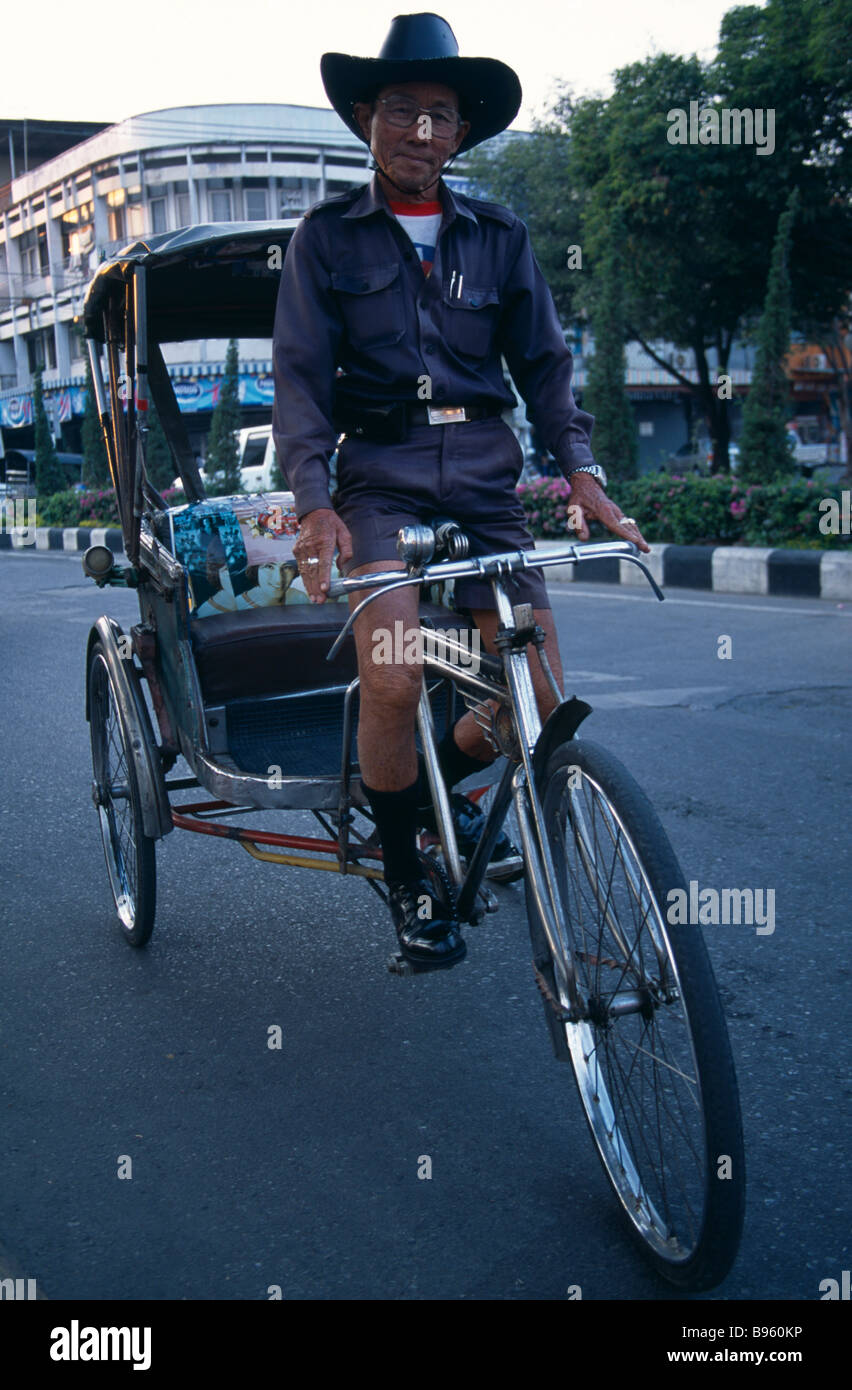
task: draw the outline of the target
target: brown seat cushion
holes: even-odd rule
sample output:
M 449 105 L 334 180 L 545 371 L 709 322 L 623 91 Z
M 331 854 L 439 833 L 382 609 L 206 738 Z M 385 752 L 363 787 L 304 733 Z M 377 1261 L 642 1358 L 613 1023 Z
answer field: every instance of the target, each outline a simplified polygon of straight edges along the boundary
M 222 704 L 232 699 L 289 693 L 349 683 L 357 674 L 356 650 L 351 631 L 331 664 L 325 658 L 348 615 L 348 606 L 338 603 L 318 605 L 296 604 L 235 611 L 191 621 L 191 635 L 202 693 L 206 704 Z M 471 625 L 464 616 L 435 604 L 421 604 L 421 614 L 442 629 L 465 630 Z

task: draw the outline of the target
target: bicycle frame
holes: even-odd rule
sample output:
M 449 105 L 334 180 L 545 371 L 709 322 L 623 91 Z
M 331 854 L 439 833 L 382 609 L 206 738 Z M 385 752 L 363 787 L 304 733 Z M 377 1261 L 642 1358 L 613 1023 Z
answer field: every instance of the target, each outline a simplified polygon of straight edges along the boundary
M 508 598 L 503 576 L 520 569 L 615 554 L 640 566 L 660 600 L 662 593 L 630 543 L 617 541 L 567 548 L 568 553 L 531 557 L 525 551 L 467 561 L 449 561 L 425 570 L 410 565 L 410 573 L 388 572 L 333 583 L 331 593 L 350 593 L 364 588 L 373 591 L 353 612 L 329 654 L 331 658 L 346 632 L 369 603 L 395 588 L 486 572 L 491 581 L 499 621 L 497 643 L 502 665 L 501 678 L 489 673 L 495 663 L 489 659 L 485 672 L 464 669 L 457 662 L 465 648 L 446 634 L 420 627 L 424 635 L 423 676 L 417 720 L 441 846 L 449 873 L 457 890 L 457 910 L 461 921 L 474 919 L 476 898 L 511 802 L 515 804 L 529 884 L 553 959 L 560 1004 L 573 1021 L 584 1018 L 586 1007 L 578 992 L 564 912 L 536 785 L 534 755 L 543 731 L 528 661 L 528 645 L 536 639 L 536 631 L 530 629 L 531 611 L 524 615 Z M 439 765 L 434 725 L 427 684 L 430 675 L 446 679 L 481 705 L 486 701 L 509 711 L 516 756 L 508 759 L 466 874 L 462 869 L 446 786 Z M 543 668 L 560 703 L 551 718 L 569 706 L 555 682 L 542 652 Z M 580 719 L 573 715 L 570 737 Z M 582 706 L 582 719 L 590 707 Z

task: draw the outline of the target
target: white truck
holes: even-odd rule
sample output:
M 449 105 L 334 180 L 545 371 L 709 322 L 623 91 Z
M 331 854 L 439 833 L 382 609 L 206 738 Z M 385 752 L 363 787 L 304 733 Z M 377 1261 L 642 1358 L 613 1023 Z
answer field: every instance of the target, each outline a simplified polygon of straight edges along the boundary
M 787 434 L 793 447 L 794 459 L 797 466 L 807 475 L 812 469 L 828 463 L 828 447 L 826 443 L 804 441 L 799 429 L 792 423 L 787 425 Z
M 272 428 L 270 424 L 253 426 L 238 431 L 237 440 L 241 474 L 241 488 L 244 493 L 264 492 L 276 490 L 273 476 L 277 459 L 272 438 Z M 209 480 L 207 472 L 201 468 L 201 478 L 205 485 Z M 177 488 L 183 487 L 178 477 L 172 485 Z

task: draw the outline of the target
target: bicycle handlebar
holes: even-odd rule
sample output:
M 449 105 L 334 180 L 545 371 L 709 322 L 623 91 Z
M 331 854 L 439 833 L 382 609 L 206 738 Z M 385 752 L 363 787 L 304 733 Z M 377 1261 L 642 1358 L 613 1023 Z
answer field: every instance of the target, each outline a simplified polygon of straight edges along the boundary
M 402 570 L 377 572 L 352 578 L 335 580 L 329 584 L 328 598 L 379 586 L 398 587 L 442 582 L 470 576 L 492 577 L 534 568 L 544 568 L 566 563 L 579 563 L 585 560 L 605 558 L 619 558 L 634 563 L 642 570 L 660 601 L 665 597 L 650 572 L 638 556 L 637 547 L 630 541 L 615 540 L 602 542 L 570 543 L 552 552 L 516 551 L 458 560 L 448 560 L 422 567 L 414 575 Z
M 564 562 L 574 563 L 597 558 L 622 558 L 638 565 L 650 583 L 658 599 L 662 601 L 664 596 L 649 570 L 637 557 L 633 542 L 615 541 L 567 545 L 559 550 L 537 555 L 535 551 L 517 551 L 459 560 L 442 561 L 419 569 L 413 574 L 405 570 L 377 572 L 352 578 L 331 581 L 327 596 L 334 597 L 366 589 L 376 590 L 352 611 L 326 657 L 326 661 L 332 661 L 359 614 L 382 593 L 396 588 L 440 582 L 472 575 L 495 577 L 528 569 L 553 566 Z

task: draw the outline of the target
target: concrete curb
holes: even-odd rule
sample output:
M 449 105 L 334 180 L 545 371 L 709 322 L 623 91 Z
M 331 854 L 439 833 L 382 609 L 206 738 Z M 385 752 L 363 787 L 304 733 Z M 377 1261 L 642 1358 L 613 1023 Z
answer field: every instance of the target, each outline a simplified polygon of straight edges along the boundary
M 808 598 L 852 600 L 852 551 L 787 550 L 757 547 L 686 546 L 654 543 L 644 561 L 661 587 L 705 589 L 715 592 Z M 36 528 L 34 544 L 29 533 L 0 530 L 0 550 L 62 551 L 80 553 L 96 544 L 105 545 L 117 555 L 122 555 L 123 539 L 119 528 Z M 610 558 L 556 566 L 546 571 L 547 582 L 589 582 L 633 586 L 647 584 L 639 568 L 626 561 Z M 536 550 L 547 553 L 564 546 L 565 542 L 537 541 Z
M 35 542 L 27 528 L 0 531 L 0 550 L 62 551 L 80 553 L 97 544 L 105 545 L 118 555 L 123 552 L 123 538 L 120 528 L 64 528 L 40 527 L 35 529 Z
M 758 547 L 734 547 L 688 546 L 654 543 L 649 555 L 641 557 L 661 587 L 703 589 L 724 593 L 752 594 L 806 598 L 852 599 L 852 551 L 787 550 Z M 544 572 L 548 582 L 601 582 L 634 586 L 647 584 L 640 570 L 629 562 L 612 558 L 557 566 Z M 564 542 L 536 541 L 536 550 L 546 552 L 558 549 Z

